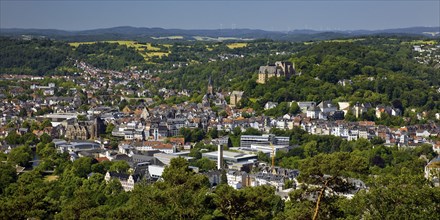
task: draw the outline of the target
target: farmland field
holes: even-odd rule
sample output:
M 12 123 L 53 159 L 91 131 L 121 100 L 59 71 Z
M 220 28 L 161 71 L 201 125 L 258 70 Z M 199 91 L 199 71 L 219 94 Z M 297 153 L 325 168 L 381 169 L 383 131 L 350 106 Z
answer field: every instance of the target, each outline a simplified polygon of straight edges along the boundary
M 228 44 L 227 47 L 231 49 L 246 47 L 247 45 L 247 43 L 230 43 L 232 44 Z
M 154 46 L 150 43 L 139 43 L 136 41 L 104 41 L 102 42 L 111 43 L 116 43 L 120 45 L 124 45 L 128 47 L 132 47 L 133 48 L 145 58 L 145 60 L 150 60 L 148 59 L 154 56 L 158 56 L 160 57 L 169 55 L 169 51 L 165 52 L 160 50 L 162 49 L 161 48 Z M 82 44 L 93 44 L 98 42 L 72 42 L 68 44 L 75 48 Z M 172 45 L 166 44 L 161 45 L 168 48 Z

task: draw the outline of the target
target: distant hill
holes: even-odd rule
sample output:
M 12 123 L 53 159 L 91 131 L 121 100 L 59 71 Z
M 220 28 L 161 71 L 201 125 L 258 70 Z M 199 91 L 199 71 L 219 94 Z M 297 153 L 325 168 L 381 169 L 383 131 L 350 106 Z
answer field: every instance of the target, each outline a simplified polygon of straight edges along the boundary
M 415 27 L 394 29 L 376 30 L 333 31 L 300 30 L 296 30 L 288 32 L 274 31 L 269 31 L 254 29 L 228 29 L 196 30 L 170 29 L 122 26 L 119 27 L 77 31 L 70 31 L 51 29 L 28 29 L 6 28 L 0 29 L 0 35 L 16 37 L 24 35 L 28 35 L 34 37 L 41 37 L 72 41 L 109 40 L 135 39 L 152 40 L 155 38 L 160 38 L 178 36 L 180 40 L 200 40 L 200 38 L 212 40 L 237 40 L 266 39 L 292 41 L 324 40 L 336 38 L 383 34 L 388 35 L 411 35 L 431 37 L 440 37 L 440 27 Z

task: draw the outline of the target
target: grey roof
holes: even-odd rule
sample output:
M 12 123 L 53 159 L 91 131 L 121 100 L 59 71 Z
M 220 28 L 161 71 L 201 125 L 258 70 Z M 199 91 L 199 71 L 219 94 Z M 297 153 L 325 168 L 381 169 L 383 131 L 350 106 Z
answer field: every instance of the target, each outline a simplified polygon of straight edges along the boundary
M 244 92 L 245 91 L 233 91 L 231 95 L 233 95 L 242 96 Z
M 260 66 L 259 71 L 259 73 L 263 74 L 267 73 L 269 74 L 273 74 L 277 73 L 277 67 L 275 66 Z

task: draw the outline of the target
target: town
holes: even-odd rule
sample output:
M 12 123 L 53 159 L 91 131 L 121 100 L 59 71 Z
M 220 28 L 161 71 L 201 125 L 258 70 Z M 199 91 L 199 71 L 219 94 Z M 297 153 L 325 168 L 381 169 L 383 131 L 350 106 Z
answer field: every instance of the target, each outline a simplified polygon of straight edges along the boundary
M 440 142 L 430 138 L 440 136 L 440 127 L 435 123 L 404 126 L 399 128 L 376 125 L 374 121 L 361 121 L 351 122 L 343 119 L 348 113 L 356 118 L 372 109 L 377 118 L 389 116 L 401 116 L 401 110 L 392 106 L 374 106 L 369 103 L 336 102 L 331 100 L 318 102 L 300 100 L 296 102 L 290 102 L 288 108 L 295 104 L 299 110 L 296 115 L 288 113 L 280 117 L 258 116 L 252 108 L 241 109 L 237 107 L 242 98 L 246 95 L 243 91 L 219 92 L 209 80 L 201 103 L 187 101 L 182 103 L 172 105 L 155 103 L 154 95 L 165 97 L 189 96 L 188 91 L 180 91 L 161 87 L 156 94 L 141 85 L 140 79 L 152 81 L 159 80 L 150 75 L 137 72 L 128 72 L 108 71 L 93 67 L 84 62 L 76 61 L 76 65 L 82 70 L 77 76 L 55 77 L 61 84 L 52 83 L 42 84 L 46 79 L 40 77 L 22 76 L 3 76 L 5 80 L 17 80 L 21 86 L 12 87 L 7 98 L 3 94 L 0 108 L 2 111 L 0 137 L 7 140 L 1 144 L 6 154 L 18 146 L 8 141 L 8 137 L 30 133 L 38 138 L 45 134 L 50 136 L 58 152 L 68 153 L 71 162 L 80 157 L 90 157 L 99 162 L 106 161 L 125 161 L 131 168 L 125 173 L 117 173 L 107 172 L 106 179 L 118 178 L 126 191 L 132 190 L 135 184 L 144 178 L 154 182 L 160 179 L 165 166 L 169 165 L 171 158 L 182 157 L 191 162 L 206 158 L 217 162 L 217 167 L 191 167 L 197 172 L 201 172 L 208 176 L 212 186 L 219 185 L 221 172 L 213 171 L 226 169 L 227 183 L 236 189 L 247 186 L 266 184 L 276 187 L 278 193 L 286 192 L 285 181 L 294 181 L 293 188 L 298 184 L 296 178 L 300 171 L 296 169 L 286 169 L 259 160 L 259 152 L 273 158 L 278 151 L 287 152 L 298 146 L 288 137 L 278 137 L 270 133 L 274 130 L 290 130 L 296 127 L 312 135 L 332 135 L 348 141 L 365 140 L 381 140 L 385 146 L 397 146 L 401 148 L 413 148 L 425 144 L 431 146 L 435 152 L 440 153 Z M 276 61 L 275 65 L 261 66 L 258 75 L 258 83 L 264 83 L 271 77 L 295 77 L 294 63 Z M 204 148 L 201 155 L 195 156 L 193 150 L 199 143 L 215 147 L 208 149 Z M 230 134 L 244 133 L 248 132 L 254 135 L 241 135 L 238 143 L 231 143 Z M 26 90 L 32 90 L 31 99 L 24 100 L 18 97 Z M 265 111 L 276 108 L 279 102 L 267 102 L 264 106 Z M 184 134 L 193 130 L 198 131 L 193 136 Z M 440 113 L 435 113 L 436 120 L 440 120 Z M 139 87 L 135 90 L 129 87 L 133 84 Z M 422 118 L 424 113 L 417 113 L 417 117 Z M 90 105 L 89 109 L 82 108 L 85 104 Z M 430 171 L 425 174 L 430 179 Z M 105 93 L 112 95 L 99 95 Z
M 60 218 L 169 219 L 277 219 L 309 219 L 318 213 L 324 219 L 347 218 L 375 218 L 400 214 L 402 208 L 426 217 L 437 211 L 440 167 L 440 74 L 440 41 L 424 38 L 371 36 L 294 43 L 261 39 L 206 42 L 166 39 L 145 42 L 132 40 L 68 42 L 20 35 L 19 39 L 0 37 L 5 46 L 0 52 L 7 55 L 0 67 L 0 218 L 11 219 L 31 218 L 44 219 Z M 30 54 L 34 61 L 19 55 L 21 50 Z M 398 205 L 395 201 L 407 201 Z M 9 210 L 29 210 L 23 212 Z

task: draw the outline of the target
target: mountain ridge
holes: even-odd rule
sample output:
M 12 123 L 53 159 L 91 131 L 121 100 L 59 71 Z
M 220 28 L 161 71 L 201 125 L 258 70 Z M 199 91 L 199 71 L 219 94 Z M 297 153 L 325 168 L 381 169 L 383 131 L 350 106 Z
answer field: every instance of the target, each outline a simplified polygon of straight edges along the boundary
M 367 35 L 389 34 L 432 37 L 440 36 L 440 27 L 416 27 L 400 28 L 377 30 L 324 30 L 324 31 L 308 29 L 301 29 L 290 31 L 270 31 L 258 29 L 241 28 L 239 29 L 169 29 L 157 27 L 146 27 L 118 26 L 116 27 L 92 29 L 86 30 L 76 30 L 72 31 L 56 29 L 17 28 L 0 28 L 0 36 L 9 36 L 16 37 L 22 35 L 38 36 L 66 40 L 80 40 L 83 38 L 100 40 L 100 38 L 128 39 L 147 38 L 160 37 L 181 36 L 185 39 L 194 39 L 194 37 L 199 36 L 214 38 L 224 38 L 226 37 L 242 39 L 261 39 L 284 40 L 289 40 L 294 41 L 305 40 L 328 39 L 340 37 L 353 37 Z

